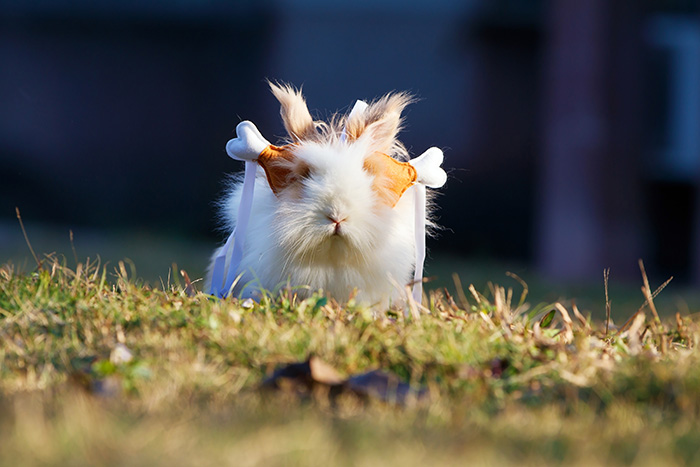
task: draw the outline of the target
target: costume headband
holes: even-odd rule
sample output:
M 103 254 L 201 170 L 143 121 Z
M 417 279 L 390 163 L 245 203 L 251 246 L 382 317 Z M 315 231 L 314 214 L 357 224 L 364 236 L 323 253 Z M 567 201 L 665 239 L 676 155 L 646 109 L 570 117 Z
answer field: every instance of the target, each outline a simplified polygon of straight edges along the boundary
M 391 194 L 388 203 L 393 208 L 405 191 L 416 182 L 432 188 L 438 188 L 445 184 L 447 175 L 440 166 L 443 160 L 442 152 L 437 148 L 431 148 L 420 156 L 408 162 L 401 162 L 385 154 L 376 152 L 366 157 L 364 163 L 365 170 L 376 177 L 384 177 L 389 180 L 385 187 Z M 289 184 L 289 168 L 284 164 L 275 164 L 275 160 L 284 159 L 291 162 L 295 157 L 294 153 L 295 143 L 283 146 L 275 146 L 269 143 L 260 133 L 253 123 L 249 121 L 243 121 L 236 128 L 237 138 L 230 140 L 226 146 L 227 154 L 235 160 L 256 162 L 264 169 L 269 185 L 276 195 Z

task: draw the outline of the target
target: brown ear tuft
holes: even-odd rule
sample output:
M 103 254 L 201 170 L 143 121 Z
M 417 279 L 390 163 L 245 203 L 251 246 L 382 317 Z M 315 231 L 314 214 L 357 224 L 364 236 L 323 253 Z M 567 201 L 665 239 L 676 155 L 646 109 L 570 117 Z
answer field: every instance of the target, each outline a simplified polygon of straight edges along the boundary
M 296 142 L 316 136 L 316 131 L 313 119 L 309 112 L 304 98 L 300 91 L 287 84 L 268 82 L 272 93 L 281 105 L 280 112 L 285 128 L 292 140 Z

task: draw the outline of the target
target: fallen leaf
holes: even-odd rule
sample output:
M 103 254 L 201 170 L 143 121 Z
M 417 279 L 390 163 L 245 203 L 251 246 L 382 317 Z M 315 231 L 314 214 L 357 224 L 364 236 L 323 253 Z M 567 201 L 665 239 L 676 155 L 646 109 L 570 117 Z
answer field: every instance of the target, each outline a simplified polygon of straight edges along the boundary
M 376 370 L 366 373 L 350 377 L 345 384 L 348 389 L 359 395 L 372 397 L 383 401 L 404 405 L 413 397 L 417 400 L 421 400 L 427 396 L 427 390 L 424 388 L 416 389 L 412 387 L 407 383 L 401 381 L 396 375 L 379 370 Z
M 327 385 L 340 384 L 329 382 L 334 380 L 337 374 L 334 369 L 324 362 L 318 363 L 316 357 L 311 356 L 307 361 L 299 363 L 290 363 L 278 369 L 269 377 L 264 380 L 262 384 L 263 388 L 279 389 L 285 387 L 300 385 L 310 390 L 316 384 L 322 384 Z M 321 379 L 315 381 L 314 376 Z M 337 378 L 341 384 L 342 379 Z
M 336 369 L 316 356 L 311 356 L 307 361 L 298 363 L 291 363 L 279 368 L 269 377 L 262 381 L 261 388 L 279 390 L 294 390 L 302 394 L 318 388 L 326 389 L 329 396 L 333 398 L 341 394 L 353 394 L 362 398 L 372 398 L 390 403 L 405 405 L 412 397 L 416 400 L 420 400 L 427 396 L 427 390 L 423 388 L 413 388 L 407 383 L 403 382 L 394 374 L 378 370 L 371 371 L 344 379 Z
M 331 385 L 335 385 L 342 384 L 344 380 L 338 372 L 331 366 L 316 356 L 312 356 L 308 361 L 312 380 L 315 382 Z

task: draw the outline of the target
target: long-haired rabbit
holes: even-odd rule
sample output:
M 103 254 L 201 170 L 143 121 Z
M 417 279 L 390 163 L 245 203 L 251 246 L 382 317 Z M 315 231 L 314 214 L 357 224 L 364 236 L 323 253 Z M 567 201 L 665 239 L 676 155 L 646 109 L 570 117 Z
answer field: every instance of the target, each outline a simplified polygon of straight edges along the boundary
M 387 305 L 405 295 L 404 287 L 411 282 L 416 262 L 416 224 L 422 230 L 428 220 L 416 207 L 419 185 L 441 186 L 447 177 L 441 168 L 442 154 L 438 148 L 432 148 L 409 164 L 407 151 L 396 138 L 401 125 L 401 112 L 411 99 L 404 93 L 389 94 L 346 115 L 336 116 L 329 122 L 314 121 L 300 92 L 289 86 L 270 83 L 271 90 L 281 105 L 281 114 L 289 139 L 286 146 L 271 146 L 250 122 L 242 122 L 237 129 L 238 138 L 229 142 L 227 149 L 231 155 L 248 152 L 253 155 L 241 159 L 257 158 L 258 166 L 244 245 L 236 274 L 242 275 L 233 285 L 233 295 L 254 296 L 262 289 L 272 290 L 282 285 L 300 286 L 297 290 L 301 296 L 320 289 L 342 302 L 355 293 L 358 300 L 371 304 Z M 221 217 L 229 233 L 237 226 L 243 186 L 240 178 L 233 182 L 221 205 Z M 211 284 L 214 269 L 217 258 L 231 257 L 225 246 L 215 251 L 207 280 L 216 290 L 221 284 Z M 423 217 L 416 222 L 416 212 Z

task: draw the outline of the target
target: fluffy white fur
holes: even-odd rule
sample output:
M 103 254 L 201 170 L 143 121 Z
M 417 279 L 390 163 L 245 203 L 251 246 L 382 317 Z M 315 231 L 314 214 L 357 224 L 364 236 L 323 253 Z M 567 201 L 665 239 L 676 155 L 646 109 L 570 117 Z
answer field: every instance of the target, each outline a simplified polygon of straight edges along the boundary
M 308 110 L 301 95 L 288 87 L 270 86 L 280 103 L 283 119 L 292 140 L 297 161 L 310 169 L 307 174 L 276 195 L 272 192 L 262 169 L 258 168 L 251 218 L 248 226 L 240 272 L 243 276 L 234 289 L 233 296 L 256 296 L 261 289 L 271 290 L 289 283 L 302 295 L 321 289 L 340 301 L 345 301 L 354 293 L 362 302 L 384 306 L 392 302 L 402 302 L 406 292 L 402 288 L 411 281 L 415 262 L 414 209 L 413 187 L 408 189 L 393 208 L 382 202 L 372 185 L 374 177 L 363 169 L 364 158 L 379 148 L 398 158 L 405 158 L 405 150 L 395 138 L 401 122 L 400 112 L 410 99 L 404 94 L 389 95 L 373 103 L 360 115 L 355 115 L 349 127 L 350 137 L 341 142 L 340 135 L 347 122 L 345 118 L 337 118 L 329 124 L 314 122 L 316 133 L 311 136 Z M 236 181 L 222 203 L 222 219 L 229 234 L 235 227 L 243 182 Z M 343 220 L 336 235 L 336 224 L 332 219 Z M 220 248 L 214 253 L 214 258 L 221 254 Z
M 258 173 L 241 269 L 243 275 L 234 290 L 234 295 L 255 296 L 261 288 L 270 290 L 288 282 L 293 286 L 308 286 L 309 293 L 321 288 L 340 301 L 347 300 L 356 288 L 357 299 L 372 304 L 387 305 L 391 300 L 399 301 L 405 292 L 399 286 L 410 282 L 414 264 L 413 200 L 411 188 L 392 209 L 379 201 L 371 186 L 372 178 L 362 168 L 365 152 L 363 145 L 328 145 L 307 142 L 296 150 L 297 157 L 311 167 L 310 175 L 299 182 L 301 186 L 283 191 L 278 198 L 272 193 L 262 172 Z M 231 230 L 235 225 L 242 184 L 235 184 L 224 203 L 224 215 Z M 334 235 L 335 225 L 329 218 L 342 219 L 339 235 Z M 299 294 L 306 295 L 301 288 Z

